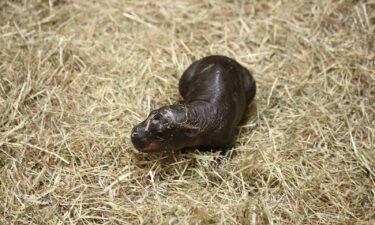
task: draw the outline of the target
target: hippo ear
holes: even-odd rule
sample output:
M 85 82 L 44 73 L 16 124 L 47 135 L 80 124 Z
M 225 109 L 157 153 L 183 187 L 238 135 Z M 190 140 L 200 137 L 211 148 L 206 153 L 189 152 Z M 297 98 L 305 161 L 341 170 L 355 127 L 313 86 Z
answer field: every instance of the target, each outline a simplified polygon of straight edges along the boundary
M 194 136 L 198 135 L 198 134 L 200 130 L 200 128 L 196 126 L 184 123 L 176 123 L 175 125 L 180 131 L 184 133 L 188 136 L 190 137 L 194 137 Z

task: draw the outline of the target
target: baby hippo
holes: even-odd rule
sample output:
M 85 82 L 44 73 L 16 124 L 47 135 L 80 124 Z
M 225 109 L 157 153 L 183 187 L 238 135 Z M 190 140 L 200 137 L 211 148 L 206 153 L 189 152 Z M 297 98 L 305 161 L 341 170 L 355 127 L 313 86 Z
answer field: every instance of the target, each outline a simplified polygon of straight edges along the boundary
M 229 148 L 233 145 L 237 126 L 241 120 L 247 107 L 255 97 L 256 91 L 256 85 L 254 80 L 249 71 L 234 60 L 225 56 L 215 55 L 211 55 L 203 58 L 191 64 L 183 74 L 179 82 L 179 91 L 184 100 L 174 105 L 161 107 L 160 109 L 151 111 L 147 119 L 134 127 L 131 133 L 131 140 L 136 149 L 142 152 L 149 152 L 172 151 L 190 148 L 219 150 L 223 150 Z

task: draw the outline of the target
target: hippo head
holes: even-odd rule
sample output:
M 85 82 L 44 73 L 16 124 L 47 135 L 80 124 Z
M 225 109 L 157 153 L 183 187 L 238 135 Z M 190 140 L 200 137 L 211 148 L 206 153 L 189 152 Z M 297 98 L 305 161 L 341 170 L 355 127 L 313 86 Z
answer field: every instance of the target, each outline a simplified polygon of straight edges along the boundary
M 136 149 L 141 152 L 156 152 L 176 150 L 191 146 L 196 140 L 200 130 L 199 127 L 192 125 L 188 123 L 188 109 L 183 105 L 174 105 L 170 106 L 166 106 L 156 110 L 151 111 L 147 119 L 134 127 L 131 133 L 131 141 Z

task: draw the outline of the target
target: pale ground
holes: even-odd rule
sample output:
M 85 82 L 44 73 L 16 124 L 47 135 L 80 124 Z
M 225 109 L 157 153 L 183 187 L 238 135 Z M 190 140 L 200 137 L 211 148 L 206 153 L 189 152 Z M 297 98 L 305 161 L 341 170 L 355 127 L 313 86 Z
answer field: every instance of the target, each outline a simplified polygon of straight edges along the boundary
M 17 224 L 375 224 L 375 1 L 368 1 L 122 1 L 118 0 L 96 1 L 74 0 L 52 1 L 13 1 L 1 0 L 0 8 L 0 224 Z M 238 138 L 229 158 L 223 160 L 215 153 L 192 152 L 188 154 L 171 156 L 159 155 L 148 156 L 134 153 L 128 136 L 132 126 L 144 119 L 150 110 L 173 102 L 179 98 L 177 86 L 179 77 L 185 68 L 194 60 L 210 54 L 223 54 L 234 58 L 252 71 L 258 85 L 258 93 L 245 122 L 240 128 Z

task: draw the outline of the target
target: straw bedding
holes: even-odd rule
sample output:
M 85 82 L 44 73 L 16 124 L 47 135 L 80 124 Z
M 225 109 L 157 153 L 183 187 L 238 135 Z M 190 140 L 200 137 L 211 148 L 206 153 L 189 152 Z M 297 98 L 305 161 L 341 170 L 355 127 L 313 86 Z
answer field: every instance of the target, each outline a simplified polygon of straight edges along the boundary
M 118 0 L 98 1 L 70 0 L 54 1 L 30 0 L 6 1 L 0 3 L 0 224 L 15 224 L 375 224 L 375 2 L 342 0 L 274 1 L 122 1 Z M 235 147 L 224 158 L 217 153 L 193 151 L 185 154 L 165 155 L 142 155 L 134 152 L 129 137 L 132 126 L 144 119 L 150 110 L 179 100 L 177 85 L 180 75 L 191 62 L 208 54 L 220 54 L 232 57 L 251 70 L 258 84 L 258 93 L 238 131 Z

